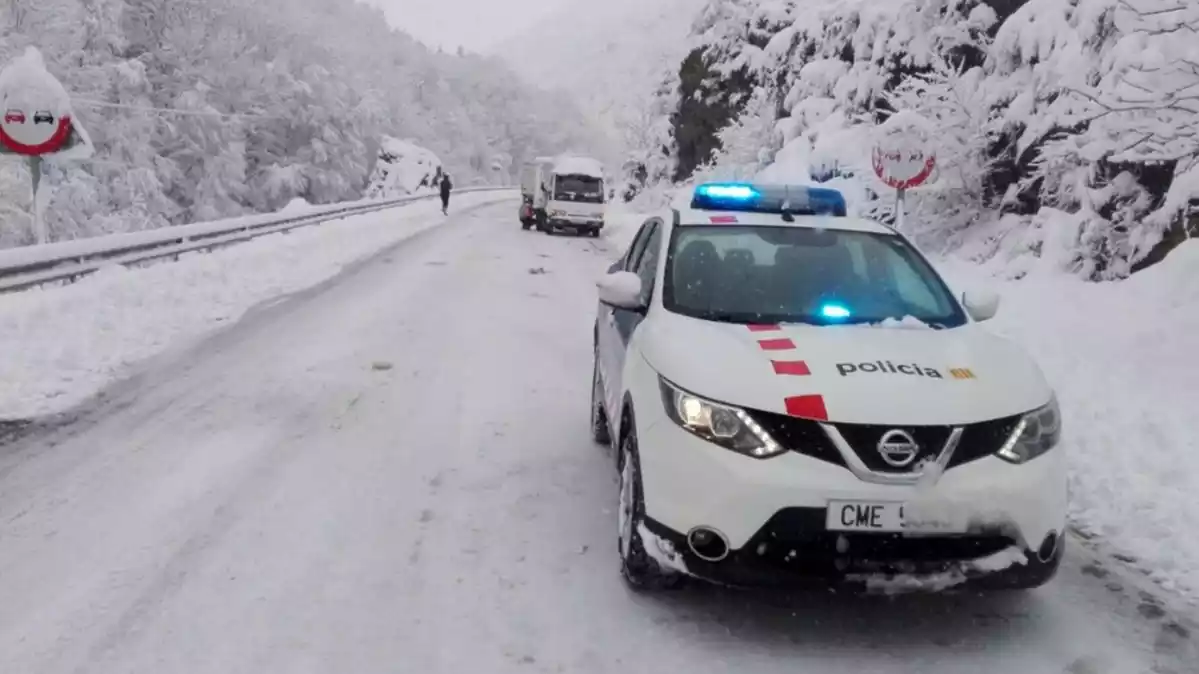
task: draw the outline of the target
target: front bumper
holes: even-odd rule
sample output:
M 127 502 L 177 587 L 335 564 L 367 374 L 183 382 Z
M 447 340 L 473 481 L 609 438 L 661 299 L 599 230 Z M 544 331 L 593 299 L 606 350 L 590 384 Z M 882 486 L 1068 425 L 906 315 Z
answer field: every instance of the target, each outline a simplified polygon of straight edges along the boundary
M 839 533 L 824 530 L 825 512 L 823 508 L 789 508 L 778 511 L 746 544 L 718 562 L 700 558 L 688 546 L 685 534 L 647 517 L 645 528 L 660 540 L 646 544 L 666 546 L 659 557 L 672 560 L 674 570 L 711 583 L 739 587 L 845 587 L 854 589 L 896 591 L 931 589 L 938 590 L 963 585 L 997 588 L 1030 587 L 1039 585 L 1055 574 L 1065 544 L 1062 533 L 1055 536 L 1052 557 L 1038 558 L 1036 551 L 1020 549 L 1009 532 L 999 528 L 958 536 L 906 537 L 896 534 Z
M 1067 510 L 1066 464 L 1060 449 L 1017 467 L 990 456 L 950 468 L 931 486 L 873 484 L 861 480 L 846 468 L 792 451 L 767 460 L 752 459 L 708 443 L 681 429 L 657 410 L 638 410 L 638 434 L 648 529 L 671 544 L 687 563 L 687 573 L 718 582 L 734 584 L 777 583 L 795 579 L 841 580 L 859 573 L 937 573 L 969 567 L 971 563 L 1012 549 L 1026 554 L 1018 566 L 1030 572 L 1039 571 L 1036 551 L 1049 540 L 1060 552 Z M 829 501 L 929 502 L 930 497 L 953 509 L 966 525 L 964 531 L 939 535 L 832 532 L 824 524 Z M 718 530 L 727 540 L 730 555 L 720 562 L 704 562 L 689 551 L 685 533 L 702 526 Z M 1056 567 L 1057 558 L 1046 563 Z
M 585 219 L 575 219 L 559 217 L 550 217 L 547 223 L 550 228 L 559 229 L 569 229 L 577 231 L 597 231 L 602 229 L 604 225 L 603 220 Z

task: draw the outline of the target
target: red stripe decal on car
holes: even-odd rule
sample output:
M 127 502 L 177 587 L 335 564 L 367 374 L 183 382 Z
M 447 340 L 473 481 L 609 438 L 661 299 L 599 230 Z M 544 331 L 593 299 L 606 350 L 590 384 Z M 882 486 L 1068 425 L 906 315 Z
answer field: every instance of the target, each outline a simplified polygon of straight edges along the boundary
M 785 408 L 788 415 L 795 417 L 821 421 L 828 421 L 828 415 L 822 395 L 802 395 L 784 399 Z
M 759 340 L 758 343 L 762 349 L 767 351 L 788 350 L 796 348 L 794 342 L 788 338 L 782 338 L 778 339 L 771 339 Z
M 776 331 L 781 329 L 781 326 L 777 325 L 755 325 L 751 324 L 746 327 L 752 332 L 759 332 Z
M 800 360 L 798 361 L 772 361 L 775 373 L 781 375 L 795 375 L 802 376 L 811 374 L 810 369 L 805 361 Z
M 738 222 L 737 218 L 734 216 L 711 216 L 709 221 L 713 224 L 734 224 Z

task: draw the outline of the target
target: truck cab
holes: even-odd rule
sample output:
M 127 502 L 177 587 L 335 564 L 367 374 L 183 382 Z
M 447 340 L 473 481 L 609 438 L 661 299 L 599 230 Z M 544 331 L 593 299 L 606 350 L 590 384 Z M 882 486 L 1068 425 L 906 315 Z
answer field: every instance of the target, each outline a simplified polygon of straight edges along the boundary
M 587 157 L 562 156 L 556 159 L 552 167 L 546 208 L 547 216 L 543 230 L 549 232 L 568 230 L 578 234 L 583 233 L 594 237 L 598 236 L 604 224 L 605 187 L 602 164 L 597 160 Z
M 604 223 L 604 205 L 606 201 L 606 189 L 602 166 L 599 161 L 591 158 L 564 155 L 556 158 L 538 157 L 526 163 L 521 172 L 521 202 L 519 216 L 523 230 L 535 226 L 539 231 L 550 232 L 566 230 L 598 237 Z

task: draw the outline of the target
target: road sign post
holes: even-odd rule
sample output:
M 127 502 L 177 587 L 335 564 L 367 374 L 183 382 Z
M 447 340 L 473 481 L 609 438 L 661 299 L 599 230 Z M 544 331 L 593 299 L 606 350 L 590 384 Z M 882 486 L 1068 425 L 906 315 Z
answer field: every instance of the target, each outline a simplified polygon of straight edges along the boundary
M 73 118 L 68 94 L 60 82 L 47 71 L 39 50 L 31 47 L 0 71 L 0 155 L 14 155 L 27 159 L 31 175 L 33 198 L 32 214 L 37 243 L 46 243 L 47 236 L 42 201 L 43 164 L 46 158 L 81 158 L 90 156 L 93 147 L 86 133 Z
M 900 112 L 895 114 L 884 124 L 879 127 L 880 136 L 872 154 L 872 164 L 875 173 L 884 184 L 896 190 L 896 228 L 903 228 L 906 206 L 905 199 L 907 190 L 923 184 L 931 177 L 936 167 L 936 153 L 931 147 L 927 124 L 915 113 Z
M 29 161 L 29 166 L 32 179 L 32 195 L 33 201 L 32 205 L 35 233 L 39 244 L 46 242 L 46 230 L 39 190 L 42 176 L 42 166 L 43 160 L 41 156 L 30 156 Z

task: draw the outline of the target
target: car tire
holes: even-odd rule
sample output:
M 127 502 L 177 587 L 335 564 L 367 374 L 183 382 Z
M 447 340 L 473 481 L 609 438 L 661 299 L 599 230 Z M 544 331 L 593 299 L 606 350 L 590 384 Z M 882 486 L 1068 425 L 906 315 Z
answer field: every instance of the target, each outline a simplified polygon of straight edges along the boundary
M 620 447 L 619 472 L 619 496 L 617 512 L 618 524 L 618 552 L 620 557 L 621 573 L 627 585 L 635 591 L 654 591 L 671 589 L 681 585 L 682 577 L 678 574 L 664 569 L 647 551 L 640 532 L 640 526 L 646 518 L 635 431 L 624 432 Z
M 611 442 L 611 436 L 608 418 L 604 407 L 597 352 L 593 372 L 593 382 L 591 400 L 591 429 L 593 441 L 602 446 L 609 446 Z

